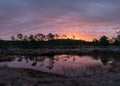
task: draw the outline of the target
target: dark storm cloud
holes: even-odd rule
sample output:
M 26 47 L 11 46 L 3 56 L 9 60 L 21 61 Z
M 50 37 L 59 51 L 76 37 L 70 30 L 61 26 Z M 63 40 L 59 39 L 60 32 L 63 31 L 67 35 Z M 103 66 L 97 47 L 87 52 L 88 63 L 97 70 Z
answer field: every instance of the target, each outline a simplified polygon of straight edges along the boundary
M 90 32 L 92 28 L 92 31 L 93 33 L 102 31 L 101 32 L 100 34 L 106 32 L 99 26 L 104 26 L 104 30 L 109 23 L 110 31 L 112 31 L 108 34 L 112 34 L 114 30 L 114 26 L 117 25 L 119 26 L 120 20 L 120 0 L 0 0 L 0 31 L 3 33 L 0 33 L 0 35 L 7 34 L 14 34 L 18 32 L 18 31 L 22 33 L 23 32 L 28 32 L 29 34 L 28 29 L 30 32 L 34 32 L 33 29 L 38 31 L 39 30 L 48 32 L 49 31 L 56 31 L 57 33 L 56 28 L 62 29 L 60 28 L 69 27 L 67 28 L 79 26 L 85 29 L 78 29 L 78 31 L 80 31 L 84 33 L 86 29 L 89 33 Z M 95 28 L 98 28 L 102 30 L 98 30 Z M 14 30 L 14 32 L 11 32 L 11 30 Z

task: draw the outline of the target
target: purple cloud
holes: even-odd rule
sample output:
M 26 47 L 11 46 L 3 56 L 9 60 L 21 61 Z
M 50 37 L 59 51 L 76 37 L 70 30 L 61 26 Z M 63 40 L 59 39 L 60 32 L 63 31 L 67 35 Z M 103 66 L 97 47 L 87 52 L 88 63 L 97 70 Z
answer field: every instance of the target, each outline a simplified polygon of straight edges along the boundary
M 116 31 L 120 30 L 119 26 L 120 20 L 120 4 L 119 6 L 120 1 L 118 0 L 93 0 L 9 0 L 0 0 L 0 38 L 7 39 L 9 39 L 11 35 L 14 35 L 18 33 L 29 34 L 33 34 L 38 32 L 43 33 L 48 33 L 50 32 L 63 34 L 61 33 L 69 33 L 73 32 L 78 34 L 82 34 L 91 36 L 91 40 L 94 37 L 98 38 L 99 37 L 105 34 L 105 35 L 112 36 L 114 35 Z

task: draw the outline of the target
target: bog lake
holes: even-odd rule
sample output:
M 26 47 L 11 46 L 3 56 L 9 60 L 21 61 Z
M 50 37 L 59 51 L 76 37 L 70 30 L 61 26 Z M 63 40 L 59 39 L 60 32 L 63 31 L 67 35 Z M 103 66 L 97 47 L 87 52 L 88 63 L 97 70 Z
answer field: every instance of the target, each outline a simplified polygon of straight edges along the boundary
M 102 72 L 104 72 L 111 68 L 115 62 L 116 63 L 120 61 L 119 60 L 115 58 L 113 57 L 115 56 L 110 56 L 106 58 L 104 58 L 108 55 L 104 56 L 100 56 L 82 55 L 83 56 L 78 55 L 62 54 L 58 55 L 44 56 L 29 56 L 19 55 L 7 56 L 7 57 L 12 59 L 5 61 L 7 60 L 0 60 L 0 67 L 5 66 L 16 68 L 20 68 L 29 69 L 45 72 L 58 74 L 60 75 L 76 77 L 80 76 L 84 76 L 98 74 Z

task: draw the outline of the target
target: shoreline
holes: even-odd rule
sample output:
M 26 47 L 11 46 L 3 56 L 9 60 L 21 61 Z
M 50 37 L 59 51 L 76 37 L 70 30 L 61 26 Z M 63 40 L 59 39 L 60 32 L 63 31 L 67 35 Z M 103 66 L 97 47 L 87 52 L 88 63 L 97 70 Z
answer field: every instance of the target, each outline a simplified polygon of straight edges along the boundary
M 120 54 L 120 48 L 82 48 L 68 49 L 56 49 L 58 48 L 54 49 L 42 48 L 44 49 L 14 49 L 0 50 L 0 54 L 13 55 L 49 55 L 64 54 L 69 54 L 84 55 L 95 54 L 104 53 L 108 54 L 109 53 L 116 54 Z

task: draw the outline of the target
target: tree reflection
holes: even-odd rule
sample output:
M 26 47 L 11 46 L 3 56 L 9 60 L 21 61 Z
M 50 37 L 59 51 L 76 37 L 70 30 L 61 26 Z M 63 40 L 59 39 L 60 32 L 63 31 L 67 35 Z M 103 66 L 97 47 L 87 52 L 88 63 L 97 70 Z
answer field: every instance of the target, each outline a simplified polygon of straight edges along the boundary
M 116 56 L 112 54 L 100 53 L 102 54 L 95 54 L 90 56 L 94 57 L 92 58 L 97 60 L 100 59 L 104 66 L 108 64 L 109 61 L 114 61 L 112 60 L 116 59 L 117 56 Z
M 37 65 L 37 61 L 34 62 L 30 65 L 35 66 Z
M 53 56 L 55 55 L 47 56 L 23 56 L 17 55 L 19 56 L 13 56 L 15 59 L 11 62 L 12 63 L 8 62 L 8 66 L 10 64 L 12 64 L 14 68 L 14 65 L 19 68 L 19 67 L 21 68 L 25 68 L 27 67 L 34 70 L 35 69 L 42 71 L 51 72 L 53 72 L 72 76 L 77 75 L 75 76 L 82 75 L 89 75 L 98 73 L 102 73 L 104 70 L 105 68 L 106 70 L 109 65 L 111 65 L 109 66 L 115 67 L 117 62 L 117 60 L 112 59 L 116 56 L 101 54 L 91 56 L 93 57 L 89 56 L 81 56 L 75 55 L 63 54 L 61 55 L 57 55 Z
M 48 57 L 49 59 L 49 65 L 47 66 L 48 70 L 49 68 L 51 71 L 54 66 L 55 61 L 54 56 L 50 56 Z
M 17 56 L 17 61 L 22 63 L 23 61 L 23 63 L 26 62 L 25 64 L 28 63 L 26 64 L 33 66 L 31 67 L 42 68 L 51 70 L 55 70 L 52 68 L 57 68 L 53 66 L 55 66 L 55 61 L 57 66 L 57 63 L 61 64 L 61 63 L 63 63 L 62 65 L 65 67 L 65 68 L 62 69 L 62 71 L 71 71 L 75 73 L 78 72 L 82 72 L 80 71 L 78 71 L 75 66 L 74 66 L 68 70 L 67 67 L 66 68 L 64 64 L 64 62 L 65 62 L 69 63 L 70 60 L 70 64 L 72 62 L 73 62 L 73 65 L 74 65 L 75 62 L 76 64 L 76 61 L 79 63 L 78 61 L 84 59 L 84 56 L 72 55 L 66 54 L 62 54 L 64 55 L 57 55 L 53 56 L 55 55 L 47 56 L 19 56 L 21 55 Z M 111 60 L 110 58 L 113 58 L 113 56 L 102 54 L 98 55 L 96 54 L 91 56 L 93 59 L 94 60 L 99 60 L 98 63 L 100 60 L 101 64 L 99 65 L 97 65 L 97 63 L 94 65 L 92 65 L 93 63 L 92 64 L 91 62 L 91 67 L 87 66 L 84 65 L 82 69 L 82 67 L 77 69 L 85 71 L 91 71 L 92 69 L 92 72 L 96 72 L 97 70 L 95 69 L 99 68 L 100 70 L 101 66 L 102 65 L 107 66 L 108 64 Z M 82 60 L 85 61 L 87 60 Z M 89 59 L 89 56 L 88 57 Z M 74 69 L 74 72 L 73 70 Z

